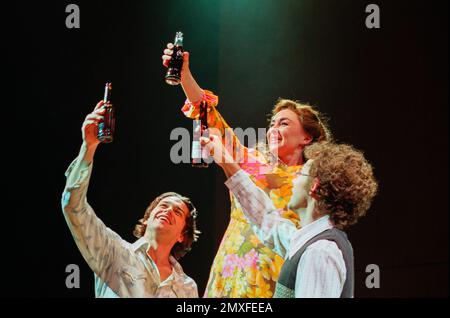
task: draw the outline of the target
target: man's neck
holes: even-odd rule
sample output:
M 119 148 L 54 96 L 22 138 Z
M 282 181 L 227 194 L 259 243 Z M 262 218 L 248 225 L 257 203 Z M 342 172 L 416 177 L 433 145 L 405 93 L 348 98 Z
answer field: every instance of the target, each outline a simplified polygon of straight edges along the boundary
M 170 265 L 169 259 L 172 246 L 167 245 L 159 243 L 154 237 L 148 236 L 146 238 L 149 243 L 149 249 L 148 247 L 147 253 L 155 263 L 158 267 L 161 266 L 165 266 Z
M 171 274 L 173 270 L 172 266 L 169 260 L 171 248 L 170 246 L 158 244 L 155 240 L 149 242 L 149 247 L 147 251 L 148 256 L 152 259 L 156 266 L 158 270 L 161 282 L 165 281 Z
M 318 214 L 316 210 L 316 204 L 315 206 L 316 201 L 312 199 L 308 199 L 307 207 L 303 209 L 294 210 L 300 218 L 301 227 L 305 227 L 307 225 L 312 223 L 321 217 L 322 216 Z

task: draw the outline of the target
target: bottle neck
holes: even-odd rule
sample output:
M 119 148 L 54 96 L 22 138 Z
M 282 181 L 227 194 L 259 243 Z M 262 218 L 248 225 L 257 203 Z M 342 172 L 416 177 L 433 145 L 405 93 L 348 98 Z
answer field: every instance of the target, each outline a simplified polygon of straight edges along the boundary
M 181 47 L 183 46 L 183 34 L 181 32 L 177 32 L 176 36 L 175 37 L 174 46 Z

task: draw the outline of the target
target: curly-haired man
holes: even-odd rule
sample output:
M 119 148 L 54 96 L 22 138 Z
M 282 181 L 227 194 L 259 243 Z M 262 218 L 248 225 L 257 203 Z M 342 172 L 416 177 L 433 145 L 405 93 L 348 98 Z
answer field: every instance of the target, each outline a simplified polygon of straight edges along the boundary
M 301 221 L 301 228 L 297 229 L 293 222 L 281 217 L 271 200 L 230 157 L 218 138 L 212 135 L 209 139 L 203 138 L 202 142 L 218 164 L 231 176 L 225 183 L 241 204 L 245 215 L 252 224 L 255 234 L 269 247 L 286 260 L 280 272 L 274 297 L 292 298 L 317 297 L 341 297 L 345 298 L 354 296 L 354 264 L 352 247 L 343 229 L 354 224 L 366 213 L 377 191 L 377 183 L 374 177 L 372 167 L 361 152 L 348 145 L 328 143 L 317 143 L 306 148 L 305 153 L 308 160 L 293 182 L 293 192 L 287 208 L 299 214 Z
M 174 192 L 164 193 L 151 202 L 143 217 L 135 227 L 134 234 L 139 239 L 132 244 L 125 241 L 117 234 L 103 224 L 87 201 L 86 196 L 92 169 L 94 153 L 100 142 L 97 137 L 98 125 L 105 111 L 102 107 L 103 102 L 99 102 L 91 114 L 87 115 L 82 127 L 83 142 L 78 156 L 69 167 L 66 173 L 67 180 L 62 199 L 62 205 L 64 216 L 77 245 L 84 258 L 95 274 L 95 297 L 178 297 L 185 298 L 198 297 L 197 286 L 193 279 L 185 274 L 177 260 L 191 249 L 192 243 L 197 240 L 199 233 L 196 228 L 196 210 L 189 199 Z

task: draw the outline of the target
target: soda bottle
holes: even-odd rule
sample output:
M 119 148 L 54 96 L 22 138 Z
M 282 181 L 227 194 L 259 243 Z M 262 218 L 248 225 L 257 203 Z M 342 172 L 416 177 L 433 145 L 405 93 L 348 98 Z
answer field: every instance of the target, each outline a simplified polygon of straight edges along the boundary
M 180 84 L 181 80 L 181 72 L 183 64 L 183 32 L 177 32 L 174 43 L 173 53 L 169 63 L 167 72 L 165 76 L 165 81 L 170 85 L 176 85 Z
M 209 138 L 209 135 L 207 130 L 208 126 L 207 121 L 207 113 L 208 115 L 207 103 L 203 100 L 200 105 L 200 112 L 199 119 L 193 121 L 193 127 L 194 131 L 193 136 L 191 156 L 191 163 L 193 167 L 200 168 L 206 168 L 210 165 L 204 160 L 203 148 L 200 142 L 200 137 L 204 137 Z
M 99 122 L 98 129 L 98 139 L 103 143 L 109 143 L 113 141 L 113 137 L 115 128 L 115 113 L 114 108 L 110 101 L 110 98 L 112 86 L 111 83 L 106 83 L 103 102 L 104 102 L 103 108 L 106 110 L 104 114 L 104 119 Z

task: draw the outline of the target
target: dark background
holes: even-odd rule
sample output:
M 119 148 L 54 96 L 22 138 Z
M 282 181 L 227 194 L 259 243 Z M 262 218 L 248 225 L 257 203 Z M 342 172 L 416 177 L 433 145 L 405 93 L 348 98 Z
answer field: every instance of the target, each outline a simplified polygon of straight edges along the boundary
M 148 1 L 56 1 L 16 2 L 14 21 L 9 29 L 12 42 L 6 49 L 10 59 L 5 62 L 14 69 L 13 120 L 8 115 L 6 128 L 7 164 L 4 168 L 9 178 L 6 194 L 7 213 L 14 220 L 2 229 L 7 236 L 5 257 L 13 256 L 5 276 L 9 288 L 2 288 L 2 295 L 12 297 L 93 297 L 93 275 L 76 247 L 61 212 L 60 199 L 65 184 L 64 171 L 77 154 L 81 143 L 81 123 L 102 96 L 105 81 L 113 82 L 112 100 L 117 109 L 117 129 L 114 143 L 100 146 L 97 152 L 88 197 L 98 216 L 126 240 L 133 241 L 132 230 L 151 200 L 162 192 L 175 191 L 191 197 L 200 213 L 199 224 L 203 234 L 191 252 L 181 262 L 186 273 L 196 280 L 202 295 L 213 258 L 229 220 L 229 201 L 223 173 L 214 165 L 202 171 L 185 164 L 175 165 L 169 159 L 170 148 L 177 142 L 169 140 L 170 132 L 177 127 L 191 128 L 191 122 L 179 111 L 185 97 L 180 87 L 171 87 L 163 81 L 165 70 L 161 63 L 162 50 L 180 29 L 185 35 L 185 48 L 191 52 L 191 70 L 201 86 L 214 91 L 220 98 L 220 111 L 232 127 L 266 128 L 267 116 L 278 96 L 313 103 L 330 118 L 329 123 L 336 139 L 362 149 L 374 166 L 380 190 L 367 216 L 347 232 L 355 249 L 356 297 L 448 297 L 448 1 L 229 0 L 225 1 L 195 0 L 154 2 Z M 78 263 L 81 270 L 81 289 L 66 289 L 65 266 Z M 367 289 L 364 284 L 367 264 L 377 264 L 381 271 L 381 289 Z M 367 29 L 365 7 L 371 3 L 379 4 L 381 11 L 381 29 Z M 67 29 L 65 8 L 72 2 L 80 6 L 81 29 Z

